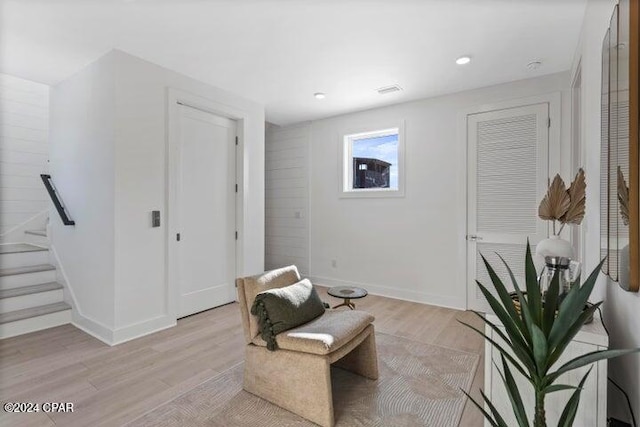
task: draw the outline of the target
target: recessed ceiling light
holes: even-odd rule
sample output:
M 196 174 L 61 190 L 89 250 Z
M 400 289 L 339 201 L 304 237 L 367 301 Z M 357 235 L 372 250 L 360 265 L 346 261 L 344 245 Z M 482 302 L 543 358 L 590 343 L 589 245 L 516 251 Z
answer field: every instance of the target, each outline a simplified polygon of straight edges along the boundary
M 325 93 L 319 92 L 316 93 L 315 92 L 313 96 L 317 99 L 324 99 L 326 97 Z
M 381 95 L 383 95 L 400 91 L 403 89 L 398 85 L 392 85 L 390 86 L 382 87 L 375 90 Z
M 527 68 L 530 70 L 536 70 L 542 66 L 542 62 L 540 61 L 533 61 L 527 64 Z
M 457 58 L 455 62 L 459 65 L 464 65 L 470 63 L 471 59 L 469 56 L 464 56 Z

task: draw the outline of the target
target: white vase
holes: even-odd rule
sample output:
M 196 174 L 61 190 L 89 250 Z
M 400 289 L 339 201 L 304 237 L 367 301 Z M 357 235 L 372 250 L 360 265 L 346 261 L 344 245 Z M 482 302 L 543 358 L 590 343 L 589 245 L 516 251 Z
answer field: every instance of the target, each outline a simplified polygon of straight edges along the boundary
M 536 247 L 536 254 L 541 257 L 557 257 L 570 259 L 570 260 L 574 258 L 574 252 L 570 242 L 560 238 L 559 236 L 553 235 L 552 236 L 539 242 Z

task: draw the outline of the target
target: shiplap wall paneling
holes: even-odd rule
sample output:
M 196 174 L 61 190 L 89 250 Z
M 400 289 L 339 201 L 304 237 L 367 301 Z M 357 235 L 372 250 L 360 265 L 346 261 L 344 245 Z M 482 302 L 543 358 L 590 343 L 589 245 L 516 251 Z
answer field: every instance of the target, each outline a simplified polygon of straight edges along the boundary
M 308 125 L 285 128 L 270 127 L 266 132 L 265 202 L 265 268 L 268 270 L 288 265 L 295 264 L 303 275 L 309 275 L 309 228 L 308 201 L 309 129 Z
M 39 175 L 48 171 L 48 143 L 49 86 L 0 73 L 0 235 L 5 234 L 13 228 L 23 223 L 48 208 L 47 195 Z

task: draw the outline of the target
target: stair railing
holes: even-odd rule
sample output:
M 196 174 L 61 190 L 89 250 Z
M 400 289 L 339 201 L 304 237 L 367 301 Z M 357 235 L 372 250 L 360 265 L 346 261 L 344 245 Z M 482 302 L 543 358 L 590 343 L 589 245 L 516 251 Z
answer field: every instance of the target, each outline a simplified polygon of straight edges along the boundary
M 57 210 L 64 225 L 71 226 L 75 226 L 75 222 L 71 219 L 65 206 L 62 201 L 60 196 L 52 181 L 51 175 L 46 174 L 41 174 L 40 176 L 53 203 Z

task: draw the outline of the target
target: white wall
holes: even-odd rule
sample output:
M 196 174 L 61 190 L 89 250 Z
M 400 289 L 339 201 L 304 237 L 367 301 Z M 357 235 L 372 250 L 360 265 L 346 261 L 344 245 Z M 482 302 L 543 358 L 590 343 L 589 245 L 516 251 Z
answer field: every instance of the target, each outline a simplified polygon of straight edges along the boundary
M 12 233 L 19 230 L 20 225 L 37 216 L 48 209 L 48 196 L 39 175 L 48 171 L 49 86 L 0 73 L 0 237 L 13 241 L 22 240 L 22 233 Z
M 308 195 L 309 175 L 309 124 L 305 124 L 283 128 L 269 126 L 266 133 L 265 151 L 265 235 L 265 268 L 269 270 L 288 265 L 295 264 L 303 275 L 309 275 L 309 213 L 308 209 L 309 199 Z
M 155 329 L 175 320 L 168 316 L 166 257 L 167 194 L 166 183 L 167 160 L 165 155 L 166 143 L 166 107 L 167 87 L 188 92 L 245 113 L 243 141 L 245 154 L 243 187 L 241 191 L 245 203 L 241 236 L 243 249 L 238 276 L 264 272 L 264 114 L 262 106 L 122 52 L 114 51 L 110 55 L 114 56 L 116 63 L 116 170 L 115 178 L 116 198 L 115 214 L 116 292 L 116 332 L 124 339 L 134 336 L 141 330 Z M 160 210 L 163 227 L 151 228 L 151 210 Z
M 597 180 L 600 174 L 600 156 L 601 114 L 600 110 L 601 92 L 601 74 L 602 44 L 616 0 L 589 0 L 583 24 L 580 46 L 576 53 L 574 69 L 580 61 L 582 65 L 582 118 L 587 177 L 593 176 L 587 188 L 586 235 L 586 256 L 587 264 L 592 266 L 599 262 L 600 232 L 600 190 Z M 604 307 L 605 321 L 610 332 L 610 348 L 627 348 L 640 347 L 640 294 L 625 292 L 616 284 L 601 276 L 595 299 L 607 298 Z M 640 417 L 640 355 L 637 354 L 609 361 L 609 375 L 629 393 L 636 417 Z M 623 420 L 631 421 L 623 395 L 610 384 L 608 394 L 609 414 Z
M 462 112 L 472 107 L 562 91 L 562 109 L 565 114 L 570 102 L 568 74 L 564 73 L 357 113 L 312 122 L 310 129 L 311 176 L 310 181 L 310 274 L 316 282 L 328 284 L 361 284 L 373 293 L 440 305 L 462 308 L 466 306 L 464 239 L 466 204 L 464 194 L 465 148 L 459 133 L 459 122 Z M 406 196 L 401 198 L 352 199 L 339 197 L 340 163 L 339 147 L 343 130 L 367 124 L 374 128 L 380 123 L 404 119 L 406 140 Z M 562 140 L 568 142 L 568 118 L 562 121 Z M 556 159 L 556 170 L 567 161 Z M 332 260 L 336 260 L 337 267 L 332 267 Z
M 76 226 L 65 226 L 57 213 L 51 215 L 51 246 L 62 268 L 65 284 L 74 297 L 74 322 L 100 336 L 113 328 L 115 323 L 114 304 L 114 205 L 115 195 L 114 178 L 115 164 L 114 131 L 115 109 L 115 78 L 113 57 L 105 56 L 65 81 L 51 88 L 50 145 L 50 169 L 53 180 L 72 218 L 76 221 Z
M 171 300 L 167 274 L 167 171 L 167 94 L 169 88 L 191 93 L 244 113 L 242 132 L 243 145 L 241 234 L 238 276 L 264 271 L 264 114 L 262 106 L 119 51 L 112 51 L 87 68 L 55 87 L 52 96 L 52 165 L 61 177 L 55 181 L 77 223 L 76 227 L 56 227 L 52 240 L 77 300 L 82 319 L 74 319 L 80 326 L 109 343 L 117 343 L 173 325 L 175 320 L 171 313 Z M 151 210 L 161 210 L 162 227 L 151 228 Z M 108 291 L 100 309 L 84 296 L 85 291 L 98 299 Z M 99 261 L 102 270 L 96 271 L 92 266 Z

